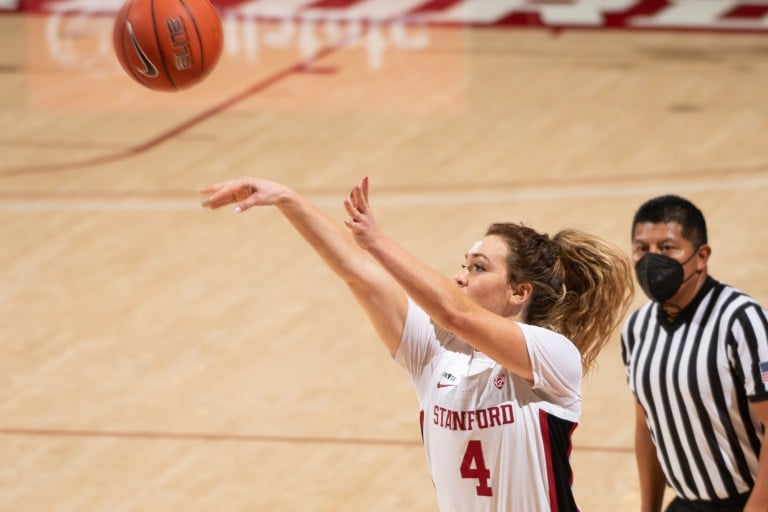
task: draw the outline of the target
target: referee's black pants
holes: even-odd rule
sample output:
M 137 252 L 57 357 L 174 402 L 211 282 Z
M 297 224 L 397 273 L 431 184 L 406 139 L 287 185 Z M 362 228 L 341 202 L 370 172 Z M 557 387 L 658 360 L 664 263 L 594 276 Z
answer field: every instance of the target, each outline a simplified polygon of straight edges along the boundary
M 700 500 L 687 500 L 677 497 L 672 501 L 666 509 L 666 512 L 742 512 L 745 505 L 749 497 L 749 493 L 745 493 L 731 498 L 719 500 L 706 501 Z

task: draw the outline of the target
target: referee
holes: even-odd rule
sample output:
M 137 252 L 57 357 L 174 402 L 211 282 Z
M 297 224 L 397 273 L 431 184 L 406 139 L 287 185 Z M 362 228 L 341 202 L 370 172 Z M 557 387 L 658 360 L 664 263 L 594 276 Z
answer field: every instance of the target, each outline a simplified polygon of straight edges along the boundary
M 699 209 L 686 199 L 671 194 L 646 201 L 636 212 L 632 226 L 632 251 L 638 282 L 651 300 L 629 316 L 622 329 L 622 355 L 630 388 L 636 397 L 635 452 L 640 484 L 642 512 L 660 512 L 666 484 L 671 486 L 676 495 L 666 512 L 733 511 L 768 512 L 768 443 L 763 443 L 768 416 L 768 312 L 753 299 L 736 289 L 709 276 L 706 267 L 712 250 L 708 244 L 705 219 Z

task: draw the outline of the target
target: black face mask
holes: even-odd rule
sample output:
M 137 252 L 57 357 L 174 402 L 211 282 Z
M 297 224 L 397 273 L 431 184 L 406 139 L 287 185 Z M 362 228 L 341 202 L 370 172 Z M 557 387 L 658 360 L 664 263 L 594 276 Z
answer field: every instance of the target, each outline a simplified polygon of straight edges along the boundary
M 674 296 L 685 281 L 683 265 L 695 256 L 695 252 L 685 262 L 681 263 L 667 256 L 654 253 L 647 253 L 636 263 L 635 268 L 638 283 L 649 298 L 662 304 Z

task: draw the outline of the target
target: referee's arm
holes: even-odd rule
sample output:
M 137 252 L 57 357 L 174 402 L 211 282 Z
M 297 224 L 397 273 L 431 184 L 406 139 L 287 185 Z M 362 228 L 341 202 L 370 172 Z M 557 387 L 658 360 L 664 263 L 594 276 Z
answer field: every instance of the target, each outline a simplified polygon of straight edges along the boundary
M 651 437 L 643 408 L 636 401 L 635 441 L 635 453 L 641 493 L 641 512 L 660 512 L 662 506 L 666 484 L 666 480 L 657 457 L 656 449 Z M 767 406 L 768 402 L 764 402 Z
M 759 459 L 758 471 L 755 480 L 755 484 L 750 497 L 744 509 L 744 512 L 763 512 L 768 510 L 768 440 L 764 436 L 761 448 Z M 768 400 L 756 402 L 749 402 L 752 409 L 762 422 L 764 430 L 768 430 Z

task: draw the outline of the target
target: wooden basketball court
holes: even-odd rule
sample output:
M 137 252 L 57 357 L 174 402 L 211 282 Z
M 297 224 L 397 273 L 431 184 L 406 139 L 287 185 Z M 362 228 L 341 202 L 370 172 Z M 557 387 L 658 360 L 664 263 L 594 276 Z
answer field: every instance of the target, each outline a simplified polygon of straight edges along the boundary
M 768 178 L 768 40 L 761 34 L 518 29 L 388 24 L 362 28 L 343 23 L 227 21 L 226 53 L 208 80 L 191 90 L 172 94 L 147 91 L 128 78 L 111 55 L 110 16 L 0 15 L 0 510 L 29 512 L 134 511 L 437 511 L 420 441 L 416 398 L 405 374 L 389 358 L 350 295 L 273 209 L 236 214 L 201 210 L 196 187 L 246 174 L 282 181 L 306 193 L 335 218 L 344 218 L 341 202 L 357 179 L 370 175 L 372 200 L 381 225 L 407 248 L 448 276 L 456 272 L 465 251 L 493 220 L 521 221 L 552 234 L 561 227 L 584 228 L 629 248 L 630 221 L 636 206 L 654 194 L 673 192 L 690 197 L 707 214 L 713 248 L 712 273 L 768 304 L 768 269 L 765 264 Z M 584 385 L 584 416 L 574 438 L 575 493 L 583 511 L 638 510 L 639 496 L 633 453 L 633 399 L 625 384 L 617 335 Z

